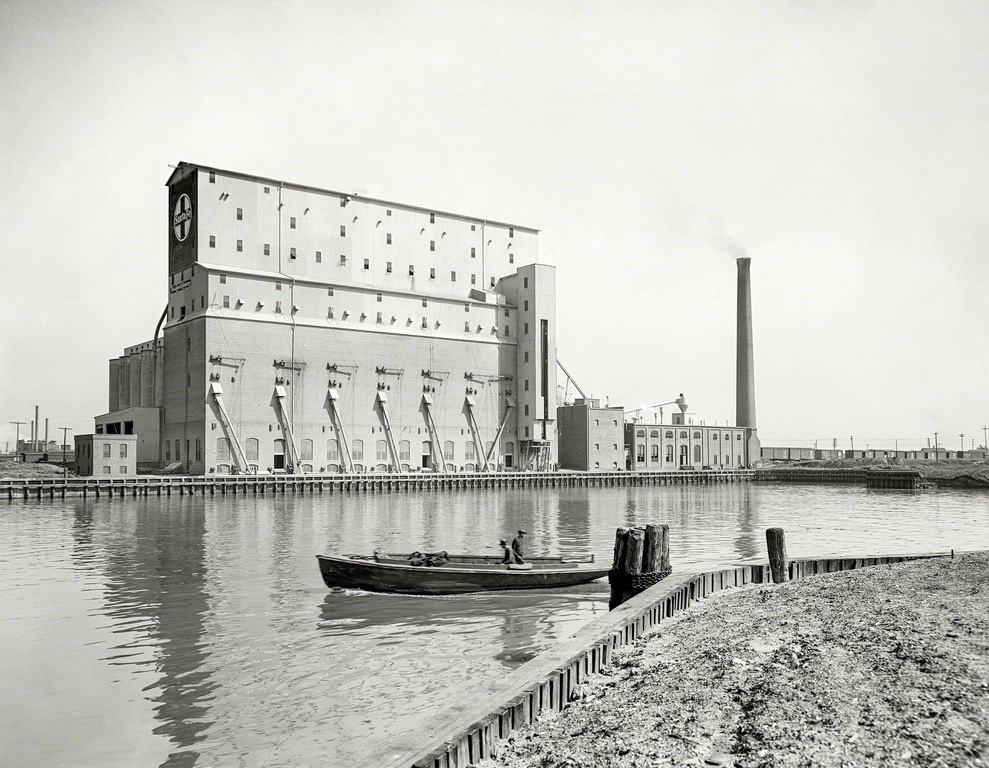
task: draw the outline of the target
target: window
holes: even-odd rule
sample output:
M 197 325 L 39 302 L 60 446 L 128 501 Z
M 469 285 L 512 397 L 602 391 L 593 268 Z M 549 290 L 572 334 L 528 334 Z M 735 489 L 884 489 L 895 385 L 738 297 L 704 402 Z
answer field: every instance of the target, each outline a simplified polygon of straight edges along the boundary
M 653 444 L 650 450 L 650 463 L 659 463 L 659 445 Z
M 529 391 L 529 381 L 530 380 L 526 379 L 524 381 L 524 391 Z
M 187 337 L 186 340 L 186 349 L 187 351 L 191 351 L 191 338 Z
M 363 269 L 365 270 L 369 270 L 370 266 L 370 262 L 369 258 L 364 258 L 363 261 Z
M 259 440 L 256 438 L 248 438 L 246 442 L 246 459 L 250 461 L 257 461 L 259 457 Z
M 414 265 L 409 265 L 408 270 L 409 277 L 410 276 L 414 276 Z
M 524 334 L 527 335 L 528 335 L 529 331 L 529 325 L 528 323 L 524 323 Z
M 472 272 L 471 276 L 471 280 L 470 278 L 471 285 L 475 285 L 476 283 L 476 274 L 473 274 Z
M 509 262 L 510 264 L 514 264 L 514 254 L 510 252 L 509 255 Z
M 292 229 L 296 229 L 296 217 L 290 217 L 290 228 Z
M 430 251 L 435 251 L 435 241 L 431 240 L 430 243 Z
M 341 266 L 345 266 L 347 263 L 347 256 L 341 253 L 340 258 L 340 262 L 339 262 Z
M 122 465 L 121 467 L 120 465 L 118 470 L 119 474 L 126 474 L 127 472 L 127 467 Z
M 523 279 L 523 287 L 527 289 L 528 287 L 528 279 L 529 278 L 525 277 Z
M 427 318 L 423 315 L 421 323 L 421 328 L 425 330 L 428 326 Z
M 216 442 L 216 459 L 218 462 L 225 461 L 229 461 L 231 457 L 229 440 L 226 438 L 218 438 Z
M 636 463 L 645 463 L 645 444 L 637 444 L 636 449 Z
M 471 231 L 476 231 L 476 225 L 472 224 L 471 227 Z
M 696 439 L 700 438 L 701 436 L 700 432 L 698 431 L 694 431 L 692 434 L 693 438 Z
M 229 308 L 230 304 L 230 299 L 229 295 L 223 295 L 222 302 L 223 309 L 224 308 Z
M 436 271 L 435 268 L 430 268 L 430 279 L 435 279 L 436 275 Z
M 329 438 L 326 443 L 326 457 L 327 461 L 332 461 L 334 462 L 339 460 L 339 445 L 336 438 Z
M 430 223 L 435 223 L 435 213 L 430 213 L 429 215 L 430 219 Z
M 188 389 L 191 385 L 191 374 L 187 373 L 186 380 L 186 386 Z
M 236 219 L 239 220 L 243 220 L 243 209 L 241 208 L 237 208 L 236 211 Z
M 470 331 L 470 323 L 469 321 L 465 321 L 464 326 L 464 331 L 467 333 L 471 332 Z
M 346 234 L 346 226 L 344 225 L 340 225 L 340 236 L 345 238 Z
M 175 439 L 174 443 L 175 451 L 175 461 L 181 461 L 180 441 L 179 439 Z
M 103 458 L 111 458 L 111 448 L 110 444 L 103 444 Z
M 103 474 L 111 474 L 111 467 L 109 466 L 103 466 Z
M 266 243 L 263 246 L 263 255 L 268 256 L 270 255 L 270 244 Z
M 381 312 L 380 311 L 376 313 L 376 323 L 380 324 L 383 323 L 383 317 Z
M 681 431 L 678 436 L 682 439 L 687 439 L 688 435 L 686 431 Z
M 471 246 L 470 253 L 471 258 L 476 258 L 476 248 Z
M 334 288 L 332 287 L 328 287 L 327 290 L 327 295 L 329 296 L 333 296 L 334 294 Z
M 422 299 L 422 307 L 424 307 L 424 308 L 428 306 L 428 302 L 426 299 Z
M 735 439 L 739 441 L 743 438 L 742 437 L 741 434 L 736 434 Z
M 266 186 L 263 189 L 263 193 L 266 194 L 270 194 L 270 187 Z
M 170 462 L 171 458 L 171 446 L 170 442 L 166 440 L 165 443 L 165 460 Z
M 596 419 L 594 420 L 595 426 L 599 426 L 600 423 L 598 419 Z
M 391 216 L 392 214 L 392 213 L 391 209 L 386 209 L 386 216 Z
M 313 441 L 307 438 L 302 440 L 301 449 L 301 459 L 311 461 L 313 458 Z
M 667 430 L 665 433 L 665 437 L 668 439 L 672 439 L 674 436 L 674 434 L 672 430 Z
M 280 281 L 276 281 L 275 284 L 275 290 L 277 291 L 281 291 L 282 289 L 282 284 Z
M 281 301 L 276 301 L 275 306 L 275 310 L 273 311 L 277 314 L 283 313 L 282 312 L 282 308 Z
M 595 451 L 599 451 L 600 449 L 600 445 L 596 443 L 594 445 L 594 449 Z
M 219 277 L 219 283 L 222 284 L 226 284 L 227 280 L 227 276 L 224 274 L 220 274 Z
M 636 431 L 636 437 L 643 438 L 644 438 L 646 433 L 644 429 L 639 429 L 637 430 Z
M 378 292 L 377 294 L 376 292 L 376 300 L 379 304 L 383 301 L 383 297 L 382 293 Z
M 297 252 L 295 247 L 290 247 L 290 259 L 294 261 L 297 257 Z
M 529 361 L 529 352 L 527 351 L 525 352 L 524 353 L 524 363 L 528 363 Z
M 651 430 L 650 433 L 650 437 L 653 438 L 659 438 L 659 431 L 657 430 Z
M 316 251 L 315 257 L 316 263 L 321 263 L 322 261 L 322 255 L 321 251 Z
M 393 262 L 390 261 L 386 262 L 386 272 L 391 274 L 392 270 L 392 263 Z
M 215 172 L 213 171 L 209 171 L 209 183 L 215 183 Z
M 211 248 L 215 248 L 216 240 L 215 235 L 209 235 L 209 247 Z
M 334 314 L 333 307 L 329 305 L 327 313 L 327 317 L 328 319 L 332 319 L 334 318 Z
M 514 227 L 510 227 L 509 230 L 509 237 L 512 238 L 514 237 Z
M 346 197 L 344 197 L 340 199 L 340 207 L 344 207 L 346 206 L 348 201 Z
M 524 406 L 524 415 L 527 416 L 529 415 L 529 405 L 527 404 L 525 405 Z
M 443 449 L 444 453 L 444 459 L 448 461 L 454 461 L 454 445 L 453 441 L 445 441 Z
M 666 448 L 666 452 L 665 461 L 671 464 L 674 460 L 674 450 L 672 445 L 667 444 Z
M 528 311 L 529 307 L 529 303 L 528 300 L 525 300 L 524 303 L 524 311 Z
M 465 461 L 471 462 L 475 460 L 475 443 L 472 441 L 466 441 L 465 446 Z
M 505 317 L 509 317 L 509 308 L 506 306 L 504 309 L 504 315 Z
M 351 458 L 355 461 L 362 461 L 364 457 L 363 454 L 363 441 L 359 439 L 352 440 Z
M 464 310 L 465 312 L 469 312 L 470 310 L 470 305 L 469 303 L 465 303 L 464 306 Z
M 385 440 L 377 440 L 376 443 L 376 461 L 386 461 L 388 458 L 387 446 Z

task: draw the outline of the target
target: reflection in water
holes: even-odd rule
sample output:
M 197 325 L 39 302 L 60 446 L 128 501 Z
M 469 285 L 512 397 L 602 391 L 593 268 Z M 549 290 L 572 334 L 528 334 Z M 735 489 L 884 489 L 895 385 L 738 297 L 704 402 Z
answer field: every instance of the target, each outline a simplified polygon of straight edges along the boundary
M 202 511 L 180 503 L 167 505 L 140 504 L 129 512 L 135 517 L 126 523 L 131 529 L 126 533 L 117 526 L 103 543 L 106 613 L 118 625 L 142 624 L 146 634 L 140 644 L 155 648 L 153 665 L 157 680 L 145 688 L 150 691 L 156 717 L 162 722 L 152 732 L 169 738 L 175 749 L 162 765 L 173 768 L 195 765 L 199 753 L 193 749 L 214 722 L 207 718 L 209 697 L 215 687 L 207 663 L 203 622 L 209 608 L 205 590 L 204 535 L 205 529 Z M 111 665 L 133 665 L 134 644 L 111 645 L 105 661 Z
M 327 590 L 319 577 L 315 553 L 389 551 L 494 552 L 498 539 L 525 527 L 531 554 L 592 554 L 610 564 L 616 526 L 667 523 L 671 530 L 671 555 L 675 570 L 748 562 L 764 558 L 763 529 L 784 526 L 790 556 L 989 548 L 989 509 L 985 494 L 865 492 L 858 488 L 732 484 L 704 486 L 473 490 L 415 494 L 189 498 L 20 503 L 0 507 L 0 613 L 4 618 L 0 673 L 9 694 L 0 699 L 0 722 L 13 724 L 17 743 L 4 743 L 0 728 L 0 753 L 18 765 L 181 765 L 368 766 L 446 705 L 452 692 L 482 692 L 489 683 L 607 610 L 608 585 L 604 582 L 558 590 L 425 598 Z M 56 714 L 58 733 L 45 726 Z

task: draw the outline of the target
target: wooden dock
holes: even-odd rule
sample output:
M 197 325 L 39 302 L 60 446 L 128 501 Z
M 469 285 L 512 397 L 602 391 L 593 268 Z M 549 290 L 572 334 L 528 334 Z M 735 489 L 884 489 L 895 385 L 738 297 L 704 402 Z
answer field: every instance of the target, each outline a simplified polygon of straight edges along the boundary
M 916 470 L 880 469 L 779 467 L 769 467 L 756 470 L 755 480 L 762 482 L 775 482 L 821 484 L 852 484 L 863 485 L 868 488 L 910 490 L 918 488 L 921 474 Z
M 171 476 L 79 477 L 35 479 L 0 479 L 0 497 L 10 500 L 63 499 L 67 496 L 79 496 L 98 500 L 141 496 L 204 495 L 259 495 L 409 492 L 506 488 L 600 487 L 615 486 L 657 486 L 745 482 L 754 479 L 755 470 L 681 470 L 661 472 L 633 472 L 629 471 L 595 472 L 561 471 L 554 472 L 432 473 L 385 474 L 377 473 L 348 475 L 330 474 Z

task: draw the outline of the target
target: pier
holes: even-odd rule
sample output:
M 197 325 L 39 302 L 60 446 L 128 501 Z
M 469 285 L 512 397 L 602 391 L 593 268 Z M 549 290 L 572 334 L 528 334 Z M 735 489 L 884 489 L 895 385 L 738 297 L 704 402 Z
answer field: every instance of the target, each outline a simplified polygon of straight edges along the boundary
M 533 488 L 682 485 L 745 482 L 754 480 L 755 470 L 680 470 L 669 472 L 587 472 L 569 471 L 541 472 L 362 474 L 285 474 L 267 475 L 147 476 L 0 479 L 0 498 L 6 497 L 8 501 L 38 499 L 63 499 L 70 495 L 100 500 L 126 497 L 188 495 L 261 495 L 306 494 L 415 492 L 441 490 L 465 490 L 503 488 Z

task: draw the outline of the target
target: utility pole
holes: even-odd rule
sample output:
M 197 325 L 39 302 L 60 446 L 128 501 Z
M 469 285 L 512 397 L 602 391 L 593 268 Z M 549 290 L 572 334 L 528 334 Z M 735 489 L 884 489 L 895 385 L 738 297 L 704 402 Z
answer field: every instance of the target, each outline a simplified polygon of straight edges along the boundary
M 65 469 L 66 458 L 67 440 L 67 431 L 72 431 L 72 428 L 61 427 L 60 429 L 63 431 L 63 469 Z
M 960 439 L 960 451 L 964 453 L 964 433 L 960 433 L 959 435 Z
M 935 462 L 938 463 L 939 461 L 938 450 L 939 452 L 938 445 L 938 432 L 934 432 L 935 444 Z
M 854 438 L 852 435 L 850 438 L 851 450 L 853 455 L 852 458 L 854 458 Z
M 989 442 L 987 442 L 987 430 L 989 430 L 989 426 L 984 425 L 982 429 L 984 433 L 984 440 L 983 445 L 984 453 L 983 458 L 989 457 Z
M 9 423 L 16 425 L 15 454 L 15 463 L 17 460 L 17 455 L 19 447 L 19 426 L 26 424 L 25 422 L 13 421 Z

